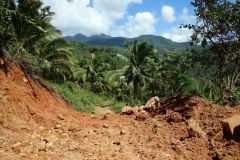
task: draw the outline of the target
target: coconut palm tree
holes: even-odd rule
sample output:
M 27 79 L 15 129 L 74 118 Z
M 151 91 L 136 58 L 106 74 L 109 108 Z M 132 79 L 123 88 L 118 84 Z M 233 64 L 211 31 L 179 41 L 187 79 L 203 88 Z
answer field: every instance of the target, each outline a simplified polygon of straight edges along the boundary
M 149 57 L 156 58 L 154 54 L 155 52 L 154 47 L 146 42 L 138 43 L 137 39 L 136 41 L 135 39 L 132 49 L 131 47 L 127 41 L 125 41 L 125 44 L 128 49 L 130 53 L 129 60 L 129 64 L 127 69 L 126 70 L 125 75 L 127 83 L 128 84 L 132 83 L 133 84 L 133 88 L 134 98 L 136 98 L 142 101 L 143 100 L 142 91 L 141 89 L 144 85 L 147 78 L 146 67 L 147 61 L 147 57 Z
M 5 47 L 9 45 L 9 44 L 13 45 L 13 54 L 26 51 L 31 52 L 31 49 L 34 44 L 47 35 L 47 29 L 53 27 L 49 22 L 51 17 L 54 13 L 50 11 L 50 6 L 42 7 L 43 3 L 39 0 L 18 0 L 17 3 L 13 0 L 1 0 L 0 5 L 0 34 L 1 38 L 0 42 L 0 46 Z
M 180 74 L 178 77 L 178 94 L 183 95 L 191 95 L 197 93 L 199 93 L 203 98 L 207 99 L 216 103 L 220 98 L 219 90 L 217 86 L 213 83 L 212 84 L 211 80 L 200 78 L 197 79 L 189 76 L 189 75 Z
M 49 37 L 41 40 L 37 49 L 38 57 L 39 62 L 42 70 L 43 77 L 55 80 L 61 80 L 65 81 L 68 77 L 69 80 L 73 76 L 72 67 L 70 61 L 70 60 L 72 53 L 69 48 L 68 43 L 67 41 L 60 37 L 51 39 L 50 40 Z
M 101 56 L 97 55 L 90 55 L 89 58 L 85 59 L 87 58 L 82 59 L 86 64 L 79 69 L 78 70 L 75 74 L 75 80 L 78 80 L 78 82 L 80 81 L 84 83 L 85 82 L 89 82 L 91 85 L 91 89 L 92 91 L 96 91 L 96 88 L 94 88 L 94 84 L 95 84 L 102 89 L 100 90 L 106 90 L 108 89 L 106 85 L 106 83 L 103 76 L 103 72 L 108 70 L 110 67 L 110 65 L 109 64 L 104 62 Z
M 14 30 L 11 19 L 12 15 L 17 13 L 18 12 L 14 9 L 16 8 L 14 0 L 1 0 L 0 3 L 0 37 L 0 48 L 3 49 L 7 48 L 11 42 L 15 39 Z

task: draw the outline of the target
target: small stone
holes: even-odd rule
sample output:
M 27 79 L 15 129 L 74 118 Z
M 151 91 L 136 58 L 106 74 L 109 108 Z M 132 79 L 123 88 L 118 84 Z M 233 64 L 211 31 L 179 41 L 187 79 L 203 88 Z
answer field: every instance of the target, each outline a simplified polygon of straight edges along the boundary
M 46 151 L 54 150 L 53 142 L 50 142 L 46 144 Z
M 31 135 L 31 138 L 34 140 L 39 140 L 39 142 L 42 138 L 41 135 L 33 133 L 35 134 Z
M 42 141 L 46 143 L 50 142 L 45 138 L 42 138 L 41 142 Z
M 126 133 L 126 132 L 123 128 L 120 132 L 121 135 L 125 135 Z
M 19 142 L 17 143 L 15 143 L 12 147 L 12 148 L 20 146 L 22 144 Z
M 80 131 L 81 129 L 78 125 L 74 124 L 70 126 L 69 125 L 68 131 L 73 132 Z
M 63 115 L 59 114 L 58 116 L 57 114 L 57 118 L 61 120 L 65 120 L 64 119 Z
M 113 144 L 118 145 L 120 145 L 120 142 L 118 141 L 114 141 Z
M 24 76 L 23 80 L 26 84 L 28 81 Z
M 41 141 L 39 145 L 38 146 L 38 151 L 46 151 L 46 147 L 44 146 L 46 146 L 46 142 L 45 141 Z
M 4 65 L 4 60 L 2 59 L 0 59 L 0 64 L 3 65 Z
M 21 149 L 17 146 L 12 148 L 14 149 L 13 150 L 15 154 L 19 154 L 21 151 Z
M 103 116 L 102 120 L 110 118 L 109 117 L 110 113 L 105 113 Z
M 44 129 L 43 125 L 42 127 L 41 125 L 39 128 L 40 131 L 43 131 Z
M 108 125 L 106 124 L 103 125 L 104 128 L 108 128 Z
M 58 137 L 55 136 L 55 135 L 51 135 L 47 137 L 46 138 L 47 142 L 46 140 L 47 144 L 49 142 L 54 142 L 58 141 Z
M 129 106 L 126 106 L 122 108 L 122 114 L 130 115 L 133 114 L 133 108 Z
M 62 127 L 62 126 L 58 124 L 59 125 L 56 125 L 55 129 L 61 129 Z

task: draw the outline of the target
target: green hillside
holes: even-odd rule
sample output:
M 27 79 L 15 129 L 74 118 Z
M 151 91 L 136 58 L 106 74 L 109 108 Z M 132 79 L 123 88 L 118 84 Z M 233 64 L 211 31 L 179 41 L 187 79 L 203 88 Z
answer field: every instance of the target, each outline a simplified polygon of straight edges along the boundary
M 160 53 L 164 54 L 168 52 L 180 52 L 183 50 L 184 50 L 190 46 L 188 42 L 181 42 L 183 43 L 173 42 L 172 40 L 165 38 L 161 36 L 149 35 L 144 35 L 137 37 L 133 38 L 117 37 L 112 37 L 104 34 L 88 37 L 78 34 L 74 36 L 69 36 L 65 37 L 66 40 L 75 41 L 83 41 L 89 44 L 94 45 L 110 46 L 115 47 L 120 47 L 124 48 L 125 46 L 124 41 L 127 40 L 131 46 L 136 38 L 139 42 L 146 42 L 154 46 L 158 51 Z

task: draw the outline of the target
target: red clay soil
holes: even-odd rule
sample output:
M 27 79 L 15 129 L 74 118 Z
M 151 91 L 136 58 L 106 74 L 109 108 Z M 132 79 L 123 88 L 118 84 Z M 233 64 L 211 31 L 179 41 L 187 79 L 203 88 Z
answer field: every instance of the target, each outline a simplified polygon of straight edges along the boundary
M 236 159 L 240 159 L 240 143 L 229 139 L 223 132 L 221 124 L 221 120 L 229 117 L 234 114 L 240 114 L 240 107 L 231 108 L 227 108 L 213 104 L 196 95 L 185 97 L 173 97 L 165 101 L 161 102 L 162 107 L 141 119 L 133 115 L 107 114 L 90 114 L 80 113 L 74 110 L 67 104 L 48 89 L 38 82 L 33 80 L 17 65 L 8 60 L 4 57 L 0 57 L 0 145 L 0 159 L 7 160 L 43 160 L 47 159 L 56 160 L 110 160 L 114 159 L 119 160 L 148 160 L 153 159 L 160 160 L 164 159 L 175 160 L 185 159 L 204 160 L 212 159 L 216 160 L 221 159 L 231 160 Z M 189 131 L 189 119 L 194 119 L 199 126 L 201 131 L 200 135 Z

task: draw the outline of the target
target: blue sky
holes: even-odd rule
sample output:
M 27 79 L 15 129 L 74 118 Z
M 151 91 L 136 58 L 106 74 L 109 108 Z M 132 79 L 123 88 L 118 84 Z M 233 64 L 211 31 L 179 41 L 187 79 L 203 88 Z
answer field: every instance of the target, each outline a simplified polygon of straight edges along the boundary
M 70 3 L 65 0 L 42 0 L 45 5 L 51 5 L 51 10 L 56 13 L 51 22 L 60 30 L 62 31 L 63 35 L 73 35 L 80 33 L 89 36 L 104 33 L 116 37 L 127 37 L 131 38 L 147 34 L 162 36 L 177 42 L 181 42 L 188 41 L 189 36 L 191 35 L 191 31 L 184 29 L 180 29 L 179 26 L 186 23 L 194 24 L 196 19 L 193 12 L 194 8 L 190 5 L 191 0 L 74 0 Z

